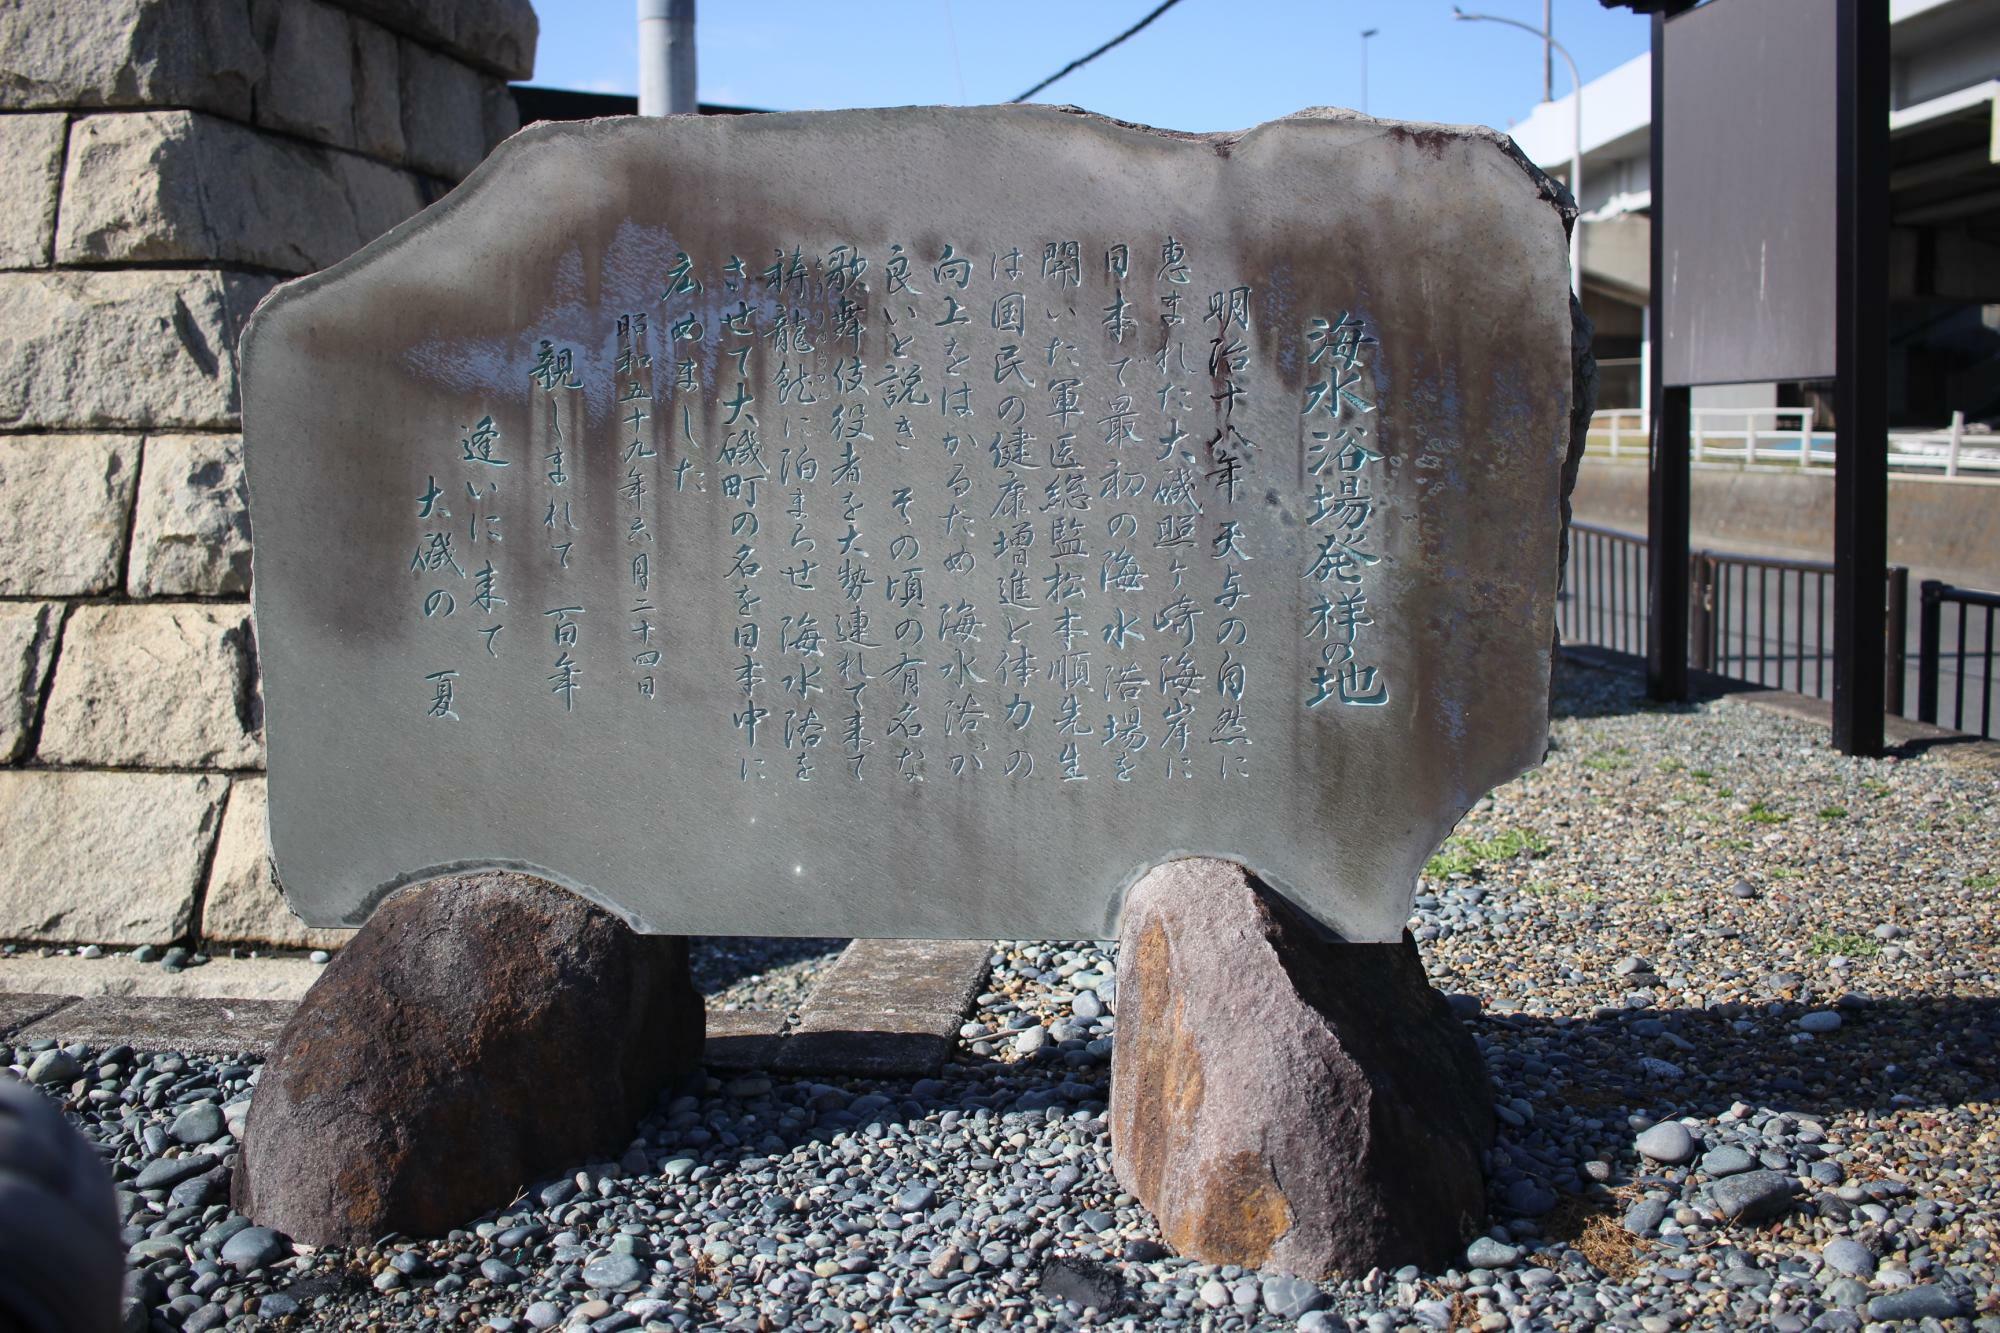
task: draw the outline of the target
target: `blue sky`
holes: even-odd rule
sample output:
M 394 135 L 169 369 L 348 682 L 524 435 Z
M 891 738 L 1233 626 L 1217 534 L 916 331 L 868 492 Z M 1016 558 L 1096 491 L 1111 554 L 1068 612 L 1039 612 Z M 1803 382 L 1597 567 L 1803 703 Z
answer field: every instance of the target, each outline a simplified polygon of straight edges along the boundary
M 1532 109 L 1542 92 L 1542 43 L 1532 35 L 1497 24 L 1454 22 L 1450 0 L 1182 0 L 1143 32 L 1046 90 L 1037 101 L 1073 103 L 1113 117 L 1189 132 L 1243 128 L 1312 105 L 1361 106 L 1363 29 L 1380 30 L 1368 44 L 1368 111 L 1387 117 L 1506 127 Z M 1158 0 L 702 0 L 696 13 L 701 100 L 785 110 L 916 104 L 980 104 L 1006 101 L 1137 21 Z M 636 90 L 635 0 L 533 0 L 542 23 L 535 84 L 627 94 Z M 1649 21 L 1591 0 L 1554 0 L 1554 35 L 1575 55 L 1586 82 L 1648 49 Z M 1541 0 L 1463 0 L 1466 8 L 1540 24 Z M 1567 74 L 1557 58 L 1556 94 L 1567 91 Z

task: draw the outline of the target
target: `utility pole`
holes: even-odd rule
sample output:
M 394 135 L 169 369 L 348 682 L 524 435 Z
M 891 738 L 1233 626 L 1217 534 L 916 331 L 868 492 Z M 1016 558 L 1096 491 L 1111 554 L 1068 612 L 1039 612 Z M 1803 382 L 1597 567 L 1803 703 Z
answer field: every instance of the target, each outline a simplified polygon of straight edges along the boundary
M 637 0 L 639 39 L 639 114 L 646 117 L 696 112 L 695 0 Z
M 1544 103 L 1553 101 L 1553 69 L 1552 0 L 1543 0 L 1544 71 Z
M 1499 23 L 1542 36 L 1545 42 L 1545 49 L 1561 56 L 1567 65 L 1573 84 L 1572 131 L 1572 150 L 1569 185 L 1580 214 L 1582 209 L 1582 175 L 1583 133 L 1582 110 L 1583 87 L 1578 66 L 1566 48 L 1555 41 L 1546 29 L 1539 32 L 1527 23 L 1507 17 L 1468 13 L 1459 6 L 1453 5 L 1454 18 L 1461 21 L 1485 21 Z M 1570 263 L 1572 290 L 1580 298 L 1582 294 L 1582 261 L 1581 250 L 1582 220 L 1580 215 L 1570 235 Z

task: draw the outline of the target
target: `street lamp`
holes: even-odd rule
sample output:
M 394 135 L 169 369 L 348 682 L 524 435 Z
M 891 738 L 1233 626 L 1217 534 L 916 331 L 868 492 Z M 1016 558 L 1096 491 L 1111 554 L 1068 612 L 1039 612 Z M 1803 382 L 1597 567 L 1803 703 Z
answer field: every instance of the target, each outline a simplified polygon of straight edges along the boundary
M 1368 115 L 1368 40 L 1377 35 L 1380 29 L 1371 28 L 1360 31 L 1361 47 L 1361 112 Z
M 1565 47 L 1554 40 L 1549 32 L 1508 17 L 1469 13 L 1454 4 L 1453 11 L 1455 19 L 1463 21 L 1486 21 L 1499 23 L 1526 31 L 1542 39 L 1547 49 L 1552 49 L 1563 58 L 1573 79 L 1573 134 L 1569 185 L 1579 208 L 1579 218 L 1572 230 L 1570 241 L 1570 266 L 1572 286 L 1580 300 L 1582 293 L 1581 249 L 1582 114 L 1582 84 L 1576 63 Z

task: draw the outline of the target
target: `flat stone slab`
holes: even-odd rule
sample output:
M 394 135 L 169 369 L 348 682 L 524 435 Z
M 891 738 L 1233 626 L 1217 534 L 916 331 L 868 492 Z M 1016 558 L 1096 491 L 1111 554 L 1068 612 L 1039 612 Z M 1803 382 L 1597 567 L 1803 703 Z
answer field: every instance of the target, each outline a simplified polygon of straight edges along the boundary
M 958 1023 L 984 985 L 989 973 L 992 945 L 984 941 L 904 939 L 859 939 L 852 941 L 816 983 L 799 1012 L 795 1032 L 834 1030 L 864 1015 L 888 1030 L 954 1034 Z
M 217 1054 L 262 1053 L 270 1049 L 296 1005 L 282 1001 L 100 996 L 79 999 L 24 1027 L 16 1036 L 19 1041 L 52 1038 L 64 1043 L 80 1041 L 99 1047 L 125 1043 L 141 1050 L 168 1050 Z
M 779 1046 L 773 1069 L 784 1075 L 839 1074 L 881 1079 L 919 1078 L 936 1074 L 952 1053 L 953 1038 L 929 1032 L 893 1031 L 870 1023 L 864 1014 L 854 1028 L 795 1031 L 787 1035 Z
M 987 979 L 992 946 L 982 941 L 854 940 L 818 982 L 776 1050 L 774 1068 L 783 1073 L 839 1072 L 872 1077 L 919 1077 L 935 1073 L 951 1054 L 960 1022 Z
M 703 1063 L 718 1070 L 766 1069 L 785 1074 L 834 1073 L 876 1078 L 921 1077 L 936 1073 L 951 1054 L 957 1029 L 988 976 L 991 946 L 983 942 L 854 939 L 815 984 L 789 1030 L 783 1013 L 765 1010 L 710 1010 Z
M 478 868 L 522 870 L 576 889 L 650 932 L 962 938 L 1110 938 L 1126 888 L 1158 863 L 1198 853 L 1236 859 L 1349 940 L 1398 939 L 1423 860 L 1474 800 L 1542 755 L 1574 367 L 1564 216 L 1556 189 L 1498 133 L 1310 111 L 1236 134 L 1175 135 L 1047 107 L 615 119 L 534 127 L 509 141 L 447 199 L 351 258 L 277 292 L 244 336 L 244 416 L 275 859 L 294 908 L 313 925 L 358 924 L 396 886 Z
M 75 996 L 53 994 L 0 992 L 0 1036 L 10 1035 L 17 1030 L 75 1002 Z

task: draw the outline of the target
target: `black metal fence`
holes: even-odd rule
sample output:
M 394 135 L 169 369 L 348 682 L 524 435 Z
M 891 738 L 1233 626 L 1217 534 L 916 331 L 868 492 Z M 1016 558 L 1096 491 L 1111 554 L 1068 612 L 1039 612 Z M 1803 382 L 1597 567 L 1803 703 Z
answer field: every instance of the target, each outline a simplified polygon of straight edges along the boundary
M 1940 698 L 1947 674 L 1953 707 L 1946 726 L 1992 738 L 1996 688 L 1994 673 L 1996 612 L 2000 612 L 2000 593 L 1958 587 L 1927 579 L 1920 586 L 1919 665 L 1917 719 L 1935 724 L 1940 722 Z M 1947 605 L 1956 608 L 1948 647 L 1945 634 Z M 1983 634 L 1970 621 L 1973 610 L 1983 611 Z M 1978 727 L 1970 725 L 1975 708 Z M 1968 691 L 1974 707 L 1968 709 Z
M 1834 568 L 1831 563 L 1699 550 L 1691 552 L 1689 662 L 1721 676 L 1828 698 L 1832 682 L 1832 596 Z M 1887 710 L 1902 715 L 1914 686 L 1917 718 L 1990 737 L 2000 702 L 2000 682 L 1995 672 L 1996 619 L 2000 619 L 2000 594 L 1925 581 L 1917 626 L 1909 623 L 1909 570 L 1893 565 L 1888 571 L 1884 595 Z M 1642 657 L 1647 651 L 1648 550 L 1644 536 L 1581 522 L 1574 523 L 1556 619 L 1563 642 L 1593 645 Z
M 1648 550 L 1645 538 L 1593 524 L 1572 521 L 1569 534 L 1570 546 L 1558 602 L 1558 630 L 1564 643 L 1589 644 L 1639 656 L 1647 653 Z
M 1690 613 L 1691 664 L 1715 674 L 1822 698 L 1830 697 L 1832 656 L 1830 646 L 1833 564 L 1825 562 L 1751 556 L 1699 550 L 1691 552 Z M 1908 570 L 1902 566 L 1887 569 L 1885 651 L 1886 711 L 1901 715 L 1905 700 Z

